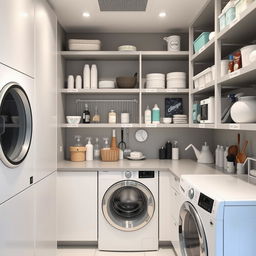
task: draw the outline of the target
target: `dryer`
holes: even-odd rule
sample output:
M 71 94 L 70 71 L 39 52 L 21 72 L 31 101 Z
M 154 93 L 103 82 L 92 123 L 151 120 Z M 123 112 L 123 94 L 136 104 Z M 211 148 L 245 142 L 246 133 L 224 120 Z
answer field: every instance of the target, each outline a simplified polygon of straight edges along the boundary
M 239 256 L 243 255 L 250 256 L 255 256 L 256 211 L 256 185 L 252 184 L 246 175 L 242 177 L 225 175 L 186 175 L 181 176 L 180 185 L 181 192 L 183 196 L 183 203 L 180 209 L 180 224 L 179 228 L 180 236 L 180 244 L 182 255 L 189 256 Z
M 98 212 L 99 222 L 99 233 L 98 242 L 99 250 L 114 251 L 143 251 L 158 250 L 159 237 L 158 232 L 158 171 L 125 171 L 122 170 L 118 171 L 99 171 L 99 202 Z
M 33 102 L 34 90 L 33 79 L 2 64 L 0 64 L 0 161 L 0 203 L 5 201 L 30 185 L 33 181 L 34 164 L 33 163 L 33 142 L 32 138 L 33 134 L 33 111 L 34 107 Z

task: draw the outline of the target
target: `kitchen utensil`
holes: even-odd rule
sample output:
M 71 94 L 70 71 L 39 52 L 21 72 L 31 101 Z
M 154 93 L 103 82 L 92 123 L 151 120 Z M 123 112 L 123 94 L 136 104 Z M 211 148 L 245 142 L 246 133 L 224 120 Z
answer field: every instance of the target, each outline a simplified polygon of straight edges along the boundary
M 122 127 L 121 132 L 121 140 L 118 145 L 118 148 L 122 150 L 123 151 L 125 151 L 126 147 L 126 143 L 124 141 L 124 130 Z
M 236 145 L 231 145 L 230 147 L 229 145 L 228 151 L 228 155 L 236 156 L 238 153 L 238 146 Z
M 81 120 L 81 116 L 66 116 L 66 119 L 69 124 L 79 124 Z
M 162 38 L 167 42 L 167 47 L 168 51 L 180 51 L 180 45 L 181 37 L 177 35 L 173 35 L 171 36 Z
M 137 82 L 137 75 L 139 74 L 135 73 L 136 74 L 132 77 L 117 77 L 116 79 L 117 87 L 120 88 L 134 88 L 136 86 Z
M 245 97 L 240 97 L 237 102 L 234 103 L 231 108 L 231 116 L 234 122 L 239 123 L 255 123 L 256 121 L 256 110 L 255 112 L 256 106 L 256 97 L 254 96 L 243 96 Z
M 207 142 L 205 142 L 205 143 L 202 147 L 201 153 L 193 144 L 191 144 L 187 147 L 184 149 L 187 150 L 191 147 L 192 147 L 196 155 L 198 163 L 202 163 L 209 164 L 214 163 L 214 159 L 212 154 L 210 150 L 208 144 L 207 146 Z
M 136 51 L 137 50 L 136 46 L 130 45 L 123 45 L 118 47 L 118 51 Z
M 236 157 L 236 162 L 239 163 L 244 163 L 247 157 L 246 154 L 246 148 L 248 144 L 248 141 L 246 140 L 243 146 L 242 151 L 237 154 Z

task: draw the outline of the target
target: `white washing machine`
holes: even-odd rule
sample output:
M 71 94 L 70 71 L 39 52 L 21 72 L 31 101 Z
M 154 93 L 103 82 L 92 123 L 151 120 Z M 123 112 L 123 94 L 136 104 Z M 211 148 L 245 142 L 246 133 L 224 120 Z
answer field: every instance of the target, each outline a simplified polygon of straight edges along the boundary
M 1 203 L 13 196 L 27 187 L 32 183 L 33 169 L 33 159 L 34 153 L 32 140 L 33 130 L 33 102 L 34 90 L 33 79 L 2 64 L 0 64 L 0 161 L 0 203 Z
M 180 189 L 183 195 L 183 203 L 180 210 L 180 243 L 182 255 L 189 256 L 239 256 L 243 255 L 250 256 L 255 256 L 256 213 L 256 185 L 250 183 L 247 176 L 240 177 L 225 175 L 185 175 L 181 177 Z
M 99 174 L 99 202 L 98 212 L 99 222 L 99 233 L 98 242 L 99 250 L 112 251 L 149 251 L 158 250 L 159 237 L 158 230 L 158 185 L 159 181 L 158 171 L 101 171 Z

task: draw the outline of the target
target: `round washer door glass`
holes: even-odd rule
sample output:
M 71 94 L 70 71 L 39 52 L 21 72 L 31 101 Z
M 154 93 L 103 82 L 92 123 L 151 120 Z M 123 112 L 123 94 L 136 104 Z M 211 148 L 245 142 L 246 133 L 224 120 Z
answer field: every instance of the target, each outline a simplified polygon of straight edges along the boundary
M 155 203 L 154 198 L 151 192 L 146 186 L 139 182 L 130 180 L 121 181 L 113 185 L 108 189 L 103 198 L 102 204 L 102 208 L 103 214 L 106 220 L 114 227 L 119 230 L 126 231 L 134 231 L 140 229 L 149 223 L 152 218 L 154 214 L 155 207 Z
M 202 222 L 196 210 L 191 203 L 185 202 L 182 206 L 180 210 L 180 243 L 182 254 L 188 256 L 208 256 L 207 242 Z
M 30 147 L 32 136 L 32 113 L 31 108 L 28 97 L 25 92 L 19 84 L 13 83 L 8 83 L 0 92 L 0 156 L 3 163 L 7 166 L 11 168 L 17 167 L 25 159 Z

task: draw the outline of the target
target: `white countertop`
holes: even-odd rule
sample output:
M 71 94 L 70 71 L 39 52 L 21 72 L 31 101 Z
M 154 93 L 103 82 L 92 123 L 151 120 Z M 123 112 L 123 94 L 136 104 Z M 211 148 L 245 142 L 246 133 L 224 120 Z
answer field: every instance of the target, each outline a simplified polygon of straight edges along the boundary
M 58 163 L 58 171 L 96 171 L 103 170 L 107 171 L 122 170 L 156 170 L 161 171 L 165 170 L 170 171 L 176 176 L 180 178 L 181 175 L 191 174 L 196 175 L 203 174 L 207 175 L 218 174 L 222 174 L 224 173 L 216 169 L 214 165 L 199 164 L 195 161 L 190 159 L 171 160 L 146 159 L 148 160 L 139 161 L 121 160 L 116 162 L 112 162 L 92 161 L 80 162 L 62 161 Z

